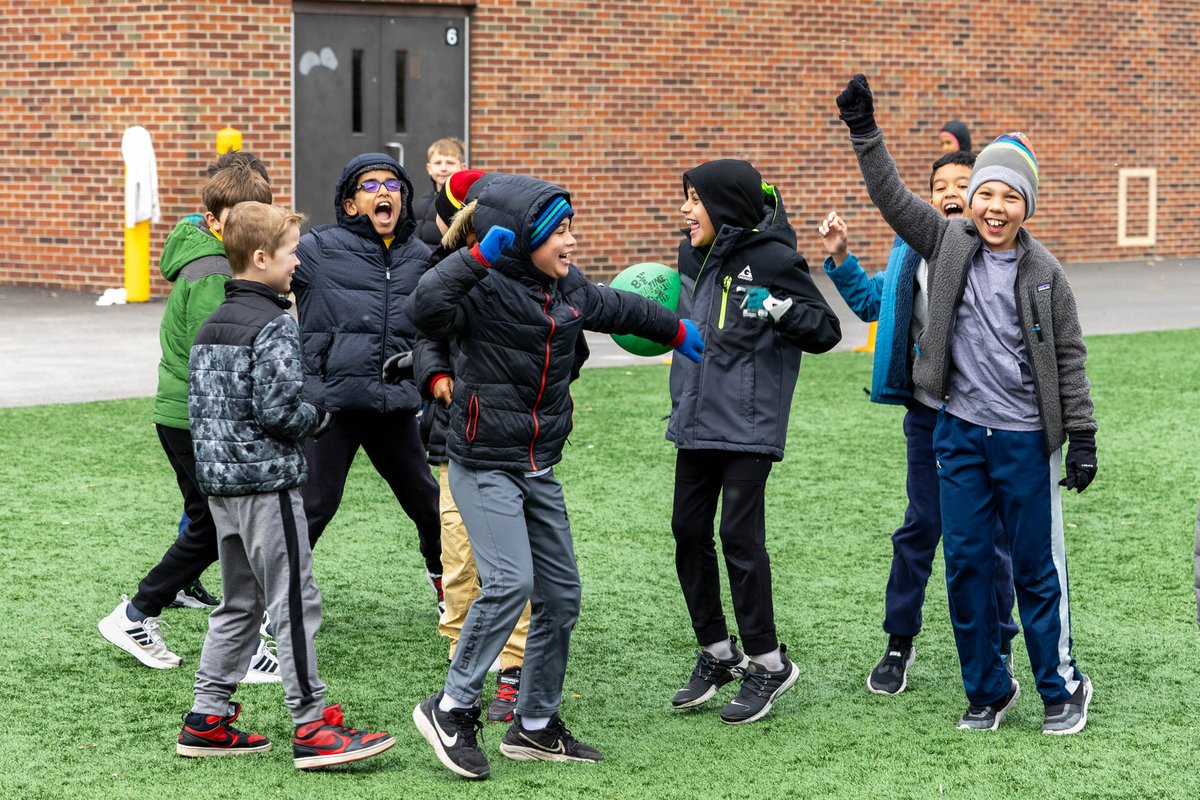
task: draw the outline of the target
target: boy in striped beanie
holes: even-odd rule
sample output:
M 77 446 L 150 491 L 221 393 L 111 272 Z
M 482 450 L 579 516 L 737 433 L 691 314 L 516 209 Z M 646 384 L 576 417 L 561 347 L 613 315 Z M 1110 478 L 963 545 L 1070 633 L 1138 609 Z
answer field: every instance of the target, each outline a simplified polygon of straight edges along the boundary
M 1096 476 L 1096 424 L 1085 367 L 1086 352 L 1073 295 L 1062 266 L 1023 226 L 1035 209 L 1038 180 L 1037 160 L 1024 134 L 1003 134 L 979 154 L 967 190 L 972 219 L 946 219 L 903 185 L 874 118 L 873 98 L 864 75 L 855 75 L 837 100 L 870 195 L 890 226 L 928 262 L 929 321 L 914 350 L 913 379 L 917 387 L 942 402 L 933 441 L 939 479 L 945 567 L 951 616 L 968 706 L 956 726 L 965 730 L 995 730 L 1020 697 L 1020 688 L 1000 656 L 1000 623 L 993 584 L 995 529 L 998 519 L 1010 543 L 1015 591 L 1036 688 L 1044 704 L 1043 734 L 1074 734 L 1085 727 L 1093 686 L 1073 657 L 1060 485 L 1082 492 Z M 1059 480 L 1063 444 L 1068 442 L 1065 479 Z

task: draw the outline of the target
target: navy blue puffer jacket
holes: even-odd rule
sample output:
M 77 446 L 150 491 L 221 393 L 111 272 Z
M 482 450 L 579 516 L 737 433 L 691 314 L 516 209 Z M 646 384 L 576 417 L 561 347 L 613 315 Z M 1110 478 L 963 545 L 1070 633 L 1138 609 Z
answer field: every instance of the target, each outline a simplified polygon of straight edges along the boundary
M 316 227 L 302 237 L 298 253 L 300 263 L 293 276 L 292 287 L 298 307 L 306 382 L 306 395 L 328 407 L 382 412 L 418 410 L 420 400 L 412 381 L 389 385 L 382 380 L 382 363 L 390 354 L 411 350 L 416 333 L 404 310 L 405 302 L 430 264 L 430 250 L 413 235 L 412 185 L 401 165 L 382 153 L 367 153 L 350 161 L 338 181 L 334 198 L 338 224 Z M 346 186 L 367 168 L 391 169 L 402 183 L 402 217 L 390 247 L 384 244 L 368 216 L 347 217 L 341 201 Z

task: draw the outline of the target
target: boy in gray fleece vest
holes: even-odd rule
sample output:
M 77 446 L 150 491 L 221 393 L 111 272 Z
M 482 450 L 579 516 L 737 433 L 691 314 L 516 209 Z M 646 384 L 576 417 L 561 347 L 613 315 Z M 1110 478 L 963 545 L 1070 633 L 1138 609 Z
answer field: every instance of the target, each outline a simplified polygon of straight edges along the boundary
M 995 521 L 998 517 L 1010 541 L 1015 589 L 1033 674 L 1045 707 L 1043 734 L 1073 734 L 1084 728 L 1092 692 L 1091 681 L 1077 669 L 1071 650 L 1067 574 L 1059 485 L 1083 491 L 1096 474 L 1095 422 L 1085 366 L 1086 354 L 1074 299 L 1060 263 L 1022 227 L 1035 210 L 1038 181 L 1037 161 L 1026 136 L 1005 133 L 978 155 L 967 192 L 972 219 L 947 220 L 904 186 L 874 120 L 873 99 L 865 76 L 856 75 L 837 99 L 871 197 L 893 229 L 929 263 L 929 319 L 916 345 L 913 378 L 916 386 L 942 402 L 934 434 L 941 498 L 944 552 L 951 615 L 969 707 L 957 724 L 960 729 L 994 730 L 1020 697 L 1020 685 L 1008 674 L 1000 655 L 1000 628 L 992 577 Z M 1069 436 L 1065 480 L 1059 481 L 1061 446 Z

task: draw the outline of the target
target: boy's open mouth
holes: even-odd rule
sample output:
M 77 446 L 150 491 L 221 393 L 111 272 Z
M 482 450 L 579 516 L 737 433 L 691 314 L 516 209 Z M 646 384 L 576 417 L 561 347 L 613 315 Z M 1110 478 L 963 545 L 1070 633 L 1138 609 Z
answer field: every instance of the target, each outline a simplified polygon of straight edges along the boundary
M 389 225 L 393 218 L 393 208 L 391 200 L 385 199 L 380 199 L 376 204 L 374 208 L 374 219 L 381 225 Z
M 688 229 L 690 237 L 695 237 L 700 231 L 700 226 L 697 220 L 685 219 L 685 224 Z
M 1007 226 L 1007 221 L 988 218 L 984 218 L 985 225 L 989 233 L 998 235 L 1002 233 Z
M 960 203 L 953 201 L 949 201 L 942 205 L 942 211 L 945 218 L 952 218 L 963 217 L 964 209 Z

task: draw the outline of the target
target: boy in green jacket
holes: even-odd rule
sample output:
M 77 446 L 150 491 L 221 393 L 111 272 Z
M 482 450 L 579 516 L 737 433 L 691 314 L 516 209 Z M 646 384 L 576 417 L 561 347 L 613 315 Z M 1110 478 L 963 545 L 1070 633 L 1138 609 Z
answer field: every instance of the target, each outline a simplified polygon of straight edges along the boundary
M 194 584 L 207 567 L 217 560 L 216 536 L 206 499 L 197 487 L 187 402 L 189 353 L 200 324 L 225 300 L 225 284 L 231 274 L 221 238 L 222 227 L 232 207 L 241 201 L 273 202 L 264 164 L 252 154 L 234 151 L 221 156 L 210 168 L 202 193 L 205 215 L 189 215 L 177 225 L 165 242 L 160 263 L 161 274 L 173 284 L 160 326 L 161 357 L 153 417 L 160 442 L 177 478 L 189 523 L 160 561 L 143 579 L 133 600 L 124 599 L 98 626 L 105 639 L 154 669 L 179 667 L 183 660 L 166 648 L 158 628 L 158 617 L 180 591 Z M 278 682 L 278 661 L 265 646 L 255 656 L 246 680 L 250 682 Z

